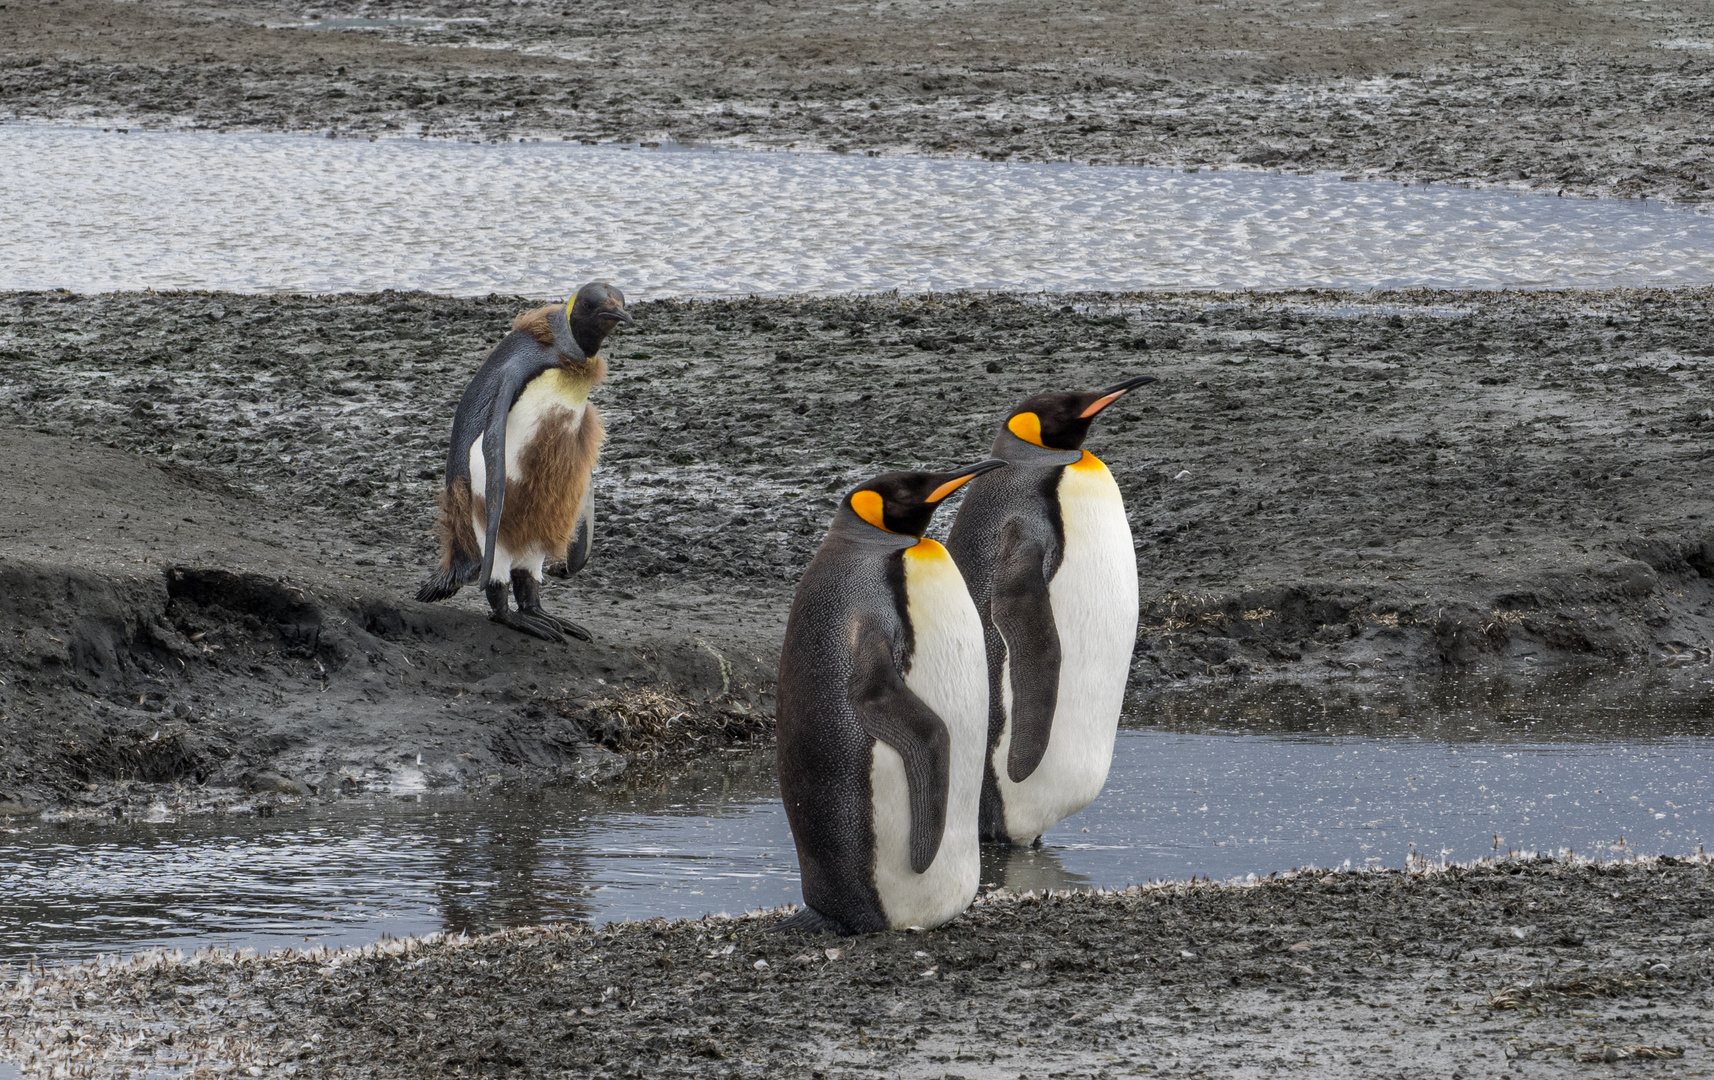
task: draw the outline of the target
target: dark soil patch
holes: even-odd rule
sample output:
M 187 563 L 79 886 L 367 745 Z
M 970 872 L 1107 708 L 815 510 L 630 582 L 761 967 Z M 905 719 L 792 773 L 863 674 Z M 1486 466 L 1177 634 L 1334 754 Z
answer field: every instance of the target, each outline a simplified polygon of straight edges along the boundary
M 1692 669 L 1708 661 L 1714 559 L 1710 292 L 871 297 L 644 303 L 611 350 L 614 375 L 598 394 L 612 433 L 600 472 L 597 553 L 582 576 L 549 586 L 547 602 L 597 631 L 594 649 L 542 647 L 488 625 L 476 596 L 434 608 L 406 600 L 435 558 L 429 529 L 450 414 L 469 374 L 526 298 L 7 294 L 0 297 L 0 461 L 0 614 L 9 643 L 0 672 L 0 803 L 40 805 L 83 796 L 85 780 L 46 762 L 96 761 L 162 717 L 197 726 L 203 751 L 182 773 L 215 784 L 269 769 L 305 789 L 416 784 L 464 784 L 531 771 L 589 774 L 596 738 L 634 753 L 662 749 L 661 733 L 590 715 L 590 703 L 641 690 L 697 705 L 686 738 L 765 739 L 768 689 L 785 606 L 841 492 L 875 471 L 979 458 L 1007 407 L 1041 388 L 1100 386 L 1143 371 L 1162 379 L 1102 420 L 1088 444 L 1115 469 L 1137 534 L 1144 612 L 1133 686 L 1139 692 L 1192 680 L 1654 666 Z M 113 764 L 103 775 L 140 777 L 155 766 Z

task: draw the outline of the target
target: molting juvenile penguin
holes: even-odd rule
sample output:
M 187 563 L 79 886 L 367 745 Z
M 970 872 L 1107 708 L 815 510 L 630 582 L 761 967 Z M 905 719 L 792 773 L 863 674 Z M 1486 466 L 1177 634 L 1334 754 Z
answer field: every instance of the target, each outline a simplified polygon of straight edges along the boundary
M 1139 617 L 1137 575 L 1132 537 L 1119 489 L 1105 465 L 1081 446 L 1095 416 L 1128 391 L 1155 379 L 1145 375 L 1098 392 L 1039 394 L 1018 405 L 993 445 L 992 454 L 1012 467 L 971 484 L 946 545 L 967 581 L 984 628 L 990 695 L 990 715 L 981 809 L 981 833 L 984 840 L 1033 844 L 1048 828 L 1086 806 L 1100 792 L 1108 773 Z
M 431 602 L 451 596 L 467 583 L 483 582 L 494 620 L 530 635 L 562 643 L 568 635 L 590 640 L 588 631 L 540 609 L 543 564 L 564 559 L 563 577 L 577 572 L 587 560 L 593 540 L 593 504 L 590 478 L 604 435 L 600 415 L 587 398 L 607 369 L 597 350 L 617 324 L 633 322 L 619 290 L 599 281 L 583 286 L 569 302 L 523 313 L 476 373 L 456 409 L 438 526 L 442 552 L 439 572 L 420 588 L 417 599 Z M 517 611 L 508 609 L 508 581 L 517 601 Z
M 896 472 L 882 475 L 847 495 L 798 587 L 786 629 L 777 689 L 777 741 L 781 790 L 799 856 L 805 909 L 781 927 L 787 929 L 855 933 L 942 924 L 964 911 L 974 896 L 980 874 L 977 821 L 988 713 L 981 623 L 957 568 L 939 542 L 921 538 L 939 502 L 972 478 L 1006 464 L 990 461 L 948 473 Z

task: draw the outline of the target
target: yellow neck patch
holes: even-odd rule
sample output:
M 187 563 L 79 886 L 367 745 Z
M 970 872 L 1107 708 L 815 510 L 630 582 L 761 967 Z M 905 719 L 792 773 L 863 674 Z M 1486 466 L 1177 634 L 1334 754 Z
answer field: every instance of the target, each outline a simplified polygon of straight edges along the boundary
M 561 366 L 546 370 L 529 385 L 532 390 L 539 384 L 542 390 L 574 405 L 581 405 L 587 402 L 592 388 L 597 380 L 587 375 L 581 376 L 568 371 Z
M 1091 471 L 1106 471 L 1106 467 L 1102 461 L 1087 450 L 1083 450 L 1082 455 L 1078 461 L 1067 467 L 1073 469 Z
M 1040 416 L 1032 411 L 1012 416 L 1007 423 L 1008 430 L 1017 437 L 1030 444 L 1045 448 L 1042 440 Z
M 905 555 L 913 559 L 935 561 L 945 560 L 950 562 L 950 557 L 943 545 L 933 539 L 922 538 L 913 546 L 905 551 Z
M 884 523 L 884 499 L 879 493 L 869 490 L 862 490 L 851 495 L 850 504 L 852 509 L 862 520 L 879 529 L 890 532 Z

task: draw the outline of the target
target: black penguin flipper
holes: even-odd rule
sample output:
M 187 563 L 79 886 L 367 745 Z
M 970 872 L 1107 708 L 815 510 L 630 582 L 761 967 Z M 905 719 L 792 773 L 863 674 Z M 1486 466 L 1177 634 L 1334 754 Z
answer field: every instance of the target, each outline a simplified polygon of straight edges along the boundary
M 450 484 L 461 430 L 470 431 L 466 438 L 473 439 L 475 422 L 479 418 L 484 471 L 485 532 L 481 565 L 477 581 L 486 587 L 492 576 L 494 554 L 504 509 L 505 490 L 506 430 L 511 410 L 530 382 L 558 364 L 551 351 L 524 332 L 511 333 L 487 360 L 460 405 L 460 416 L 455 419 L 454 461 L 448 465 Z
M 517 395 L 504 395 L 500 396 L 508 402 L 502 407 L 497 399 L 484 430 L 482 445 L 485 475 L 483 498 L 485 502 L 485 533 L 482 564 L 478 581 L 485 584 L 491 580 L 499 529 L 503 514 L 506 479 L 505 460 L 506 456 L 505 437 L 510 408 Z
M 1007 773 L 1012 783 L 1020 783 L 1032 775 L 1046 754 L 1056 708 L 1061 665 L 1061 646 L 1052 611 L 1045 572 L 1046 550 L 1040 541 L 1026 538 L 1015 521 L 1003 529 L 993 582 L 991 616 L 1005 644 L 1010 673 L 1011 705 L 1011 738 L 1007 759 Z
M 923 874 L 933 862 L 943 839 L 947 818 L 951 746 L 949 730 L 943 720 L 907 686 L 895 663 L 887 637 L 871 624 L 865 624 L 858 632 L 853 654 L 854 666 L 849 685 L 849 696 L 857 720 L 868 734 L 892 747 L 903 759 L 909 795 L 911 828 L 910 847 L 912 869 Z
M 586 488 L 573 529 L 562 572 L 557 572 L 559 576 L 568 578 L 580 571 L 587 562 L 593 546 L 594 528 L 593 484 Z
M 813 908 L 805 906 L 785 920 L 769 928 L 768 933 L 832 934 L 840 936 L 851 936 L 851 931 L 843 924 L 817 911 Z

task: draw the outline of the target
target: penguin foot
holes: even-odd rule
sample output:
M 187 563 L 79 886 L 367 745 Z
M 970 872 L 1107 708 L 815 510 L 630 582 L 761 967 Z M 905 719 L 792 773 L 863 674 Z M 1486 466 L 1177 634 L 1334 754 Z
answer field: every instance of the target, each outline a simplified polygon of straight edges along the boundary
M 495 622 L 531 636 L 547 641 L 560 644 L 567 644 L 567 637 L 559 628 L 546 620 L 521 611 L 494 611 L 489 618 Z
M 517 600 L 518 615 L 540 625 L 549 627 L 561 635 L 572 637 L 588 642 L 593 640 L 592 634 L 580 625 L 548 614 L 540 607 L 541 583 L 526 571 L 514 570 L 511 575 L 513 593 Z M 504 609 L 504 595 L 502 591 L 499 603 L 494 605 L 496 613 Z
M 850 931 L 842 924 L 826 916 L 806 905 L 786 920 L 768 929 L 768 933 L 830 934 L 842 936 L 851 936 Z
M 591 632 L 579 624 L 551 615 L 540 609 L 528 609 L 527 614 L 534 618 L 550 624 L 567 636 L 587 642 L 593 642 L 593 636 Z

